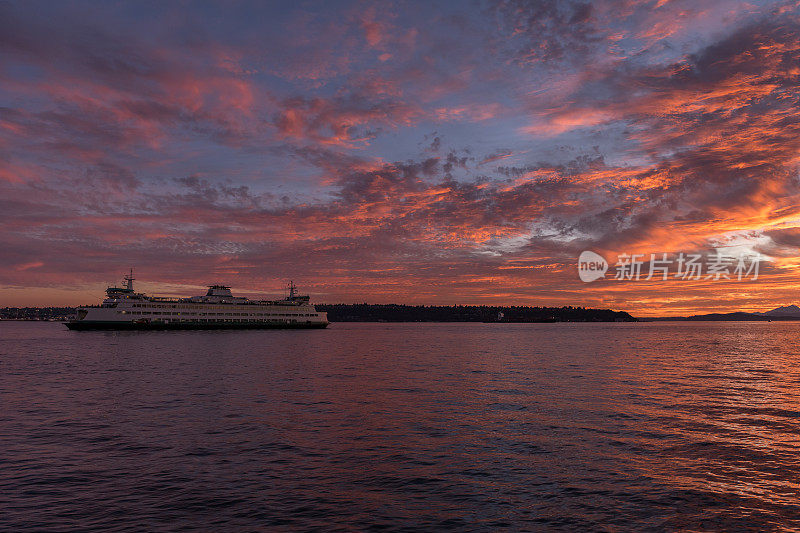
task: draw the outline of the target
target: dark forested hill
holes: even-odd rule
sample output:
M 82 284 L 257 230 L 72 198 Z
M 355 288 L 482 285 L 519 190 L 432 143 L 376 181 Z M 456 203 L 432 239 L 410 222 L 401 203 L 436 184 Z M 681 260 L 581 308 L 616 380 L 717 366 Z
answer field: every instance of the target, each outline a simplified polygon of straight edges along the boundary
M 0 319 L 7 320 L 65 320 L 76 312 L 75 307 L 5 307 L 0 309 Z
M 580 307 L 531 307 L 513 306 L 509 307 L 489 306 L 416 306 L 392 304 L 322 304 L 316 306 L 317 310 L 327 312 L 330 322 L 362 321 L 367 322 L 377 321 L 396 322 L 564 322 L 635 321 L 636 319 L 627 313 L 601 309 L 592 309 Z

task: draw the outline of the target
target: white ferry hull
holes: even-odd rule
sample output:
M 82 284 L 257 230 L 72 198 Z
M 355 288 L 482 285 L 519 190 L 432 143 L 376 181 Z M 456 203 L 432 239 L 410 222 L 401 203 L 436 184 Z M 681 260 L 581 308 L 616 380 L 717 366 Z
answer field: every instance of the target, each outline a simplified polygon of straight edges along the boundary
M 78 320 L 63 323 L 71 330 L 81 331 L 94 330 L 207 330 L 232 329 L 320 329 L 325 328 L 330 324 L 326 322 L 245 322 L 206 322 L 202 323 L 182 322 L 139 322 L 107 321 Z

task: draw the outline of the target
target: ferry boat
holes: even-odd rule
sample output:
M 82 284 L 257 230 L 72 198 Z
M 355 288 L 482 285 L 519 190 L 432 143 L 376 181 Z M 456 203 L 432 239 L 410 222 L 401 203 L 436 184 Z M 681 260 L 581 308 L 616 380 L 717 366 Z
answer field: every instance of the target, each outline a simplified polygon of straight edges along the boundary
M 296 286 L 291 281 L 288 286 L 288 296 L 280 300 L 251 300 L 247 298 L 233 296 L 230 287 L 222 285 L 210 285 L 206 295 L 186 298 L 172 298 L 148 296 L 134 291 L 133 284 L 134 279 L 132 269 L 130 274 L 124 277 L 125 287 L 109 287 L 106 291 L 106 296 L 101 305 L 78 307 L 75 318 L 64 323 L 70 330 L 175 330 L 198 329 L 254 329 L 277 328 L 324 328 L 328 326 L 327 313 L 317 312 L 308 295 L 298 295 Z

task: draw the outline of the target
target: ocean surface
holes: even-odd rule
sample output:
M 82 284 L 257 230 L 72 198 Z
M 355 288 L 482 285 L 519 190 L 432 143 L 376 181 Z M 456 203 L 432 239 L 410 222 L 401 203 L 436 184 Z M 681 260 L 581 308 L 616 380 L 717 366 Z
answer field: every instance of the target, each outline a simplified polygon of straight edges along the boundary
M 59 323 L 0 322 L 0 531 L 16 531 L 798 531 L 800 520 L 800 323 L 438 324 L 381 324 L 337 323 L 318 331 L 72 332 Z

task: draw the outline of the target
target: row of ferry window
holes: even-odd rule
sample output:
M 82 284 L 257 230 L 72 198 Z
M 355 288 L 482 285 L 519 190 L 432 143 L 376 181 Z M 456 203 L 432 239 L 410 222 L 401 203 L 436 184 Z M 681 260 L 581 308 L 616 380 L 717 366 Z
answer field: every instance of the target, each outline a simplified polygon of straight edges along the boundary
M 265 316 L 269 317 L 282 316 L 302 316 L 306 317 L 313 316 L 317 316 L 314 314 L 301 314 L 293 313 L 289 314 L 267 313 L 184 313 L 167 311 L 161 312 L 139 311 L 123 311 L 117 311 L 121 314 L 144 315 L 185 315 L 208 316 Z
M 190 309 L 188 310 L 201 309 L 205 310 L 208 309 L 230 309 L 232 305 L 236 305 L 237 304 L 221 305 L 214 305 L 198 304 L 194 305 L 160 304 L 137 304 L 135 303 L 131 306 L 136 308 L 140 307 L 151 308 L 182 309 Z
M 257 321 L 257 319 L 241 319 L 243 320 L 223 319 L 217 320 L 211 319 L 200 319 L 199 322 L 230 322 L 253 321 Z M 181 319 L 176 319 L 178 320 L 173 320 L 173 322 L 177 321 L 178 322 L 197 322 L 193 320 Z M 296 320 L 292 319 L 291 322 L 297 322 Z M 290 322 L 287 319 L 286 322 Z
M 201 323 L 206 322 L 216 323 L 223 322 L 232 322 L 236 323 L 247 322 L 261 322 L 261 320 L 252 318 L 246 318 L 242 319 L 199 319 L 195 320 L 189 319 L 170 319 L 171 322 Z M 284 319 L 283 322 L 286 323 L 298 323 L 298 320 L 294 319 Z M 164 320 L 162 319 L 156 319 L 159 320 Z

